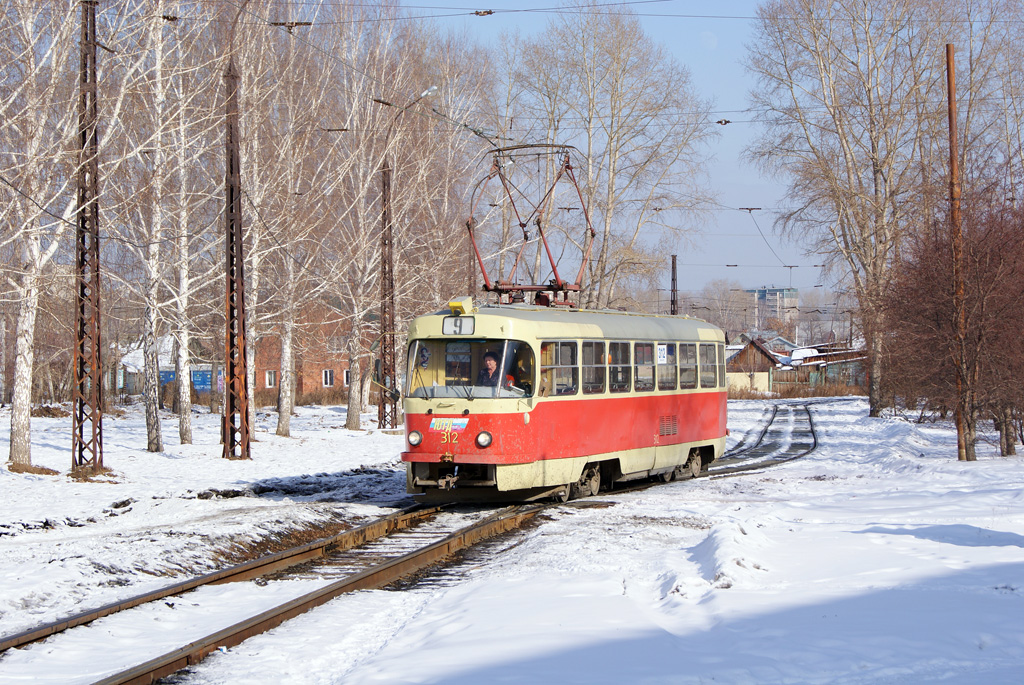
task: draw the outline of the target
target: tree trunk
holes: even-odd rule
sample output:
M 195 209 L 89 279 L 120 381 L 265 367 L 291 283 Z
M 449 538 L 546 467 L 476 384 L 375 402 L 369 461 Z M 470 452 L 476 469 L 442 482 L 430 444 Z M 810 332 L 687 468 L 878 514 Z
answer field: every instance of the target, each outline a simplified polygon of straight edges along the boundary
M 163 451 L 159 412 L 159 366 L 156 312 L 153 303 L 151 302 L 146 305 L 143 353 L 144 357 L 144 399 L 147 435 L 147 450 L 151 452 L 159 452 Z
M 880 336 L 874 334 L 875 328 L 872 323 L 865 321 L 864 325 L 867 349 L 869 412 L 870 417 L 879 417 L 885 405 L 881 381 L 882 375 L 882 341 Z M 871 314 L 865 313 L 865 318 Z
M 357 356 L 350 353 L 349 358 L 350 382 L 348 389 L 348 402 L 347 409 L 346 428 L 352 430 L 356 430 L 360 429 L 360 418 L 362 410 L 362 398 L 361 375 Z M 353 345 L 358 345 L 358 342 L 354 342 Z M 357 340 L 359 336 L 354 336 Z
M 293 384 L 293 342 L 294 320 L 291 309 L 286 309 L 282 327 L 280 357 L 279 403 L 279 411 L 276 435 L 290 437 L 290 419 L 294 403 Z
M 177 160 L 179 181 L 179 209 L 177 233 L 177 279 L 178 283 L 177 304 L 177 326 L 176 337 L 178 345 L 178 353 L 176 363 L 178 370 L 179 439 L 181 444 L 192 444 L 193 439 L 192 435 L 191 414 L 192 414 L 190 344 L 190 323 L 188 315 L 190 290 L 188 228 L 189 210 L 188 203 L 186 162 L 187 146 L 184 111 L 180 108 L 179 115 Z
M 253 332 L 254 327 L 252 310 L 247 309 L 244 324 L 245 329 L 246 367 L 246 382 L 249 389 L 249 399 L 247 408 L 248 420 L 250 428 L 250 441 L 255 441 L 256 411 L 255 391 L 256 385 L 255 373 L 256 361 L 256 336 Z M 253 292 L 255 288 L 251 288 L 247 292 Z
M 171 412 L 175 414 L 180 414 L 179 400 L 180 396 L 180 390 L 183 384 L 179 356 L 179 345 L 176 336 L 172 345 L 172 356 L 175 366 L 175 377 L 173 389 L 173 396 L 171 402 Z
M 218 383 L 219 365 L 215 360 L 211 365 L 211 383 L 209 399 L 209 410 L 211 414 L 218 413 L 219 409 L 218 399 L 219 401 Z
M 373 386 L 371 382 L 373 378 L 373 368 L 370 368 L 367 373 L 361 373 L 360 376 L 361 402 L 361 406 L 365 407 L 369 406 L 370 396 Z M 368 360 L 368 364 L 372 365 L 372 360 Z
M 6 347 L 7 343 L 6 338 L 6 315 L 0 310 L 0 407 L 5 406 L 6 402 L 7 383 L 6 382 L 6 370 L 7 366 Z
M 976 461 L 977 423 L 976 416 L 973 411 L 967 411 L 964 417 L 965 461 L 973 462 Z
M 30 428 L 34 355 L 34 338 L 36 319 L 38 308 L 38 273 L 33 263 L 27 263 L 26 268 L 30 270 L 24 275 L 15 334 L 15 371 L 12 396 L 9 459 L 12 464 L 25 467 L 31 466 L 31 451 Z
M 147 451 L 159 453 L 163 449 L 161 431 L 159 420 L 160 390 L 157 326 L 161 263 L 160 247 L 162 236 L 164 180 L 163 155 L 163 128 L 166 103 L 163 74 L 163 39 L 161 22 L 155 22 L 152 27 L 155 54 L 154 69 L 154 95 L 156 100 L 157 126 L 156 145 L 152 155 L 153 171 L 153 199 L 149 243 L 146 250 L 146 280 L 144 334 L 144 389 L 147 432 Z M 158 4 L 158 13 L 163 5 Z
M 1011 456 L 1016 454 L 1015 441 L 1015 433 L 1013 424 L 1012 409 L 1008 406 L 1002 407 L 1002 422 L 1005 447 L 1004 456 Z

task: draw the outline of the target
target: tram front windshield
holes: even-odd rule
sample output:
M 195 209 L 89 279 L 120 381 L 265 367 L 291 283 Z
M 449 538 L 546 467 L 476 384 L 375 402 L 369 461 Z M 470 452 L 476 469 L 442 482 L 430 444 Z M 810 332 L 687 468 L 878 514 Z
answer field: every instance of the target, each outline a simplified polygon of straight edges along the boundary
M 534 352 L 526 342 L 499 339 L 447 340 L 412 340 L 409 349 L 406 396 L 414 398 L 508 398 L 532 396 L 535 385 Z

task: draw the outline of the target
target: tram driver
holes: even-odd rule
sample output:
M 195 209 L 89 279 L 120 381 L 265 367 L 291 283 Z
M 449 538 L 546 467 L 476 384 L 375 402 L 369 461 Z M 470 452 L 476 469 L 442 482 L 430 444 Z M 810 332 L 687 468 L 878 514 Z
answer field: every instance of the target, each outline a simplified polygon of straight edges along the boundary
M 499 363 L 499 357 L 497 353 L 493 351 L 489 351 L 484 354 L 482 367 L 480 369 L 476 382 L 476 386 L 481 386 L 494 387 L 498 386 L 501 373 L 498 369 Z

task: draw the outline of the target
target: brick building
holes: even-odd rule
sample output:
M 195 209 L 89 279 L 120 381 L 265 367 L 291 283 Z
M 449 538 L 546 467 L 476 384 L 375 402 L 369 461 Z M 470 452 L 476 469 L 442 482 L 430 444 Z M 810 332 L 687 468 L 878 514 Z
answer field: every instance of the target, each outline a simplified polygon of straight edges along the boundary
M 294 364 L 296 387 L 296 404 L 309 403 L 337 404 L 346 402 L 350 380 L 349 360 L 346 352 L 350 331 L 332 312 L 316 305 L 312 305 L 303 309 L 297 318 L 301 322 L 310 322 L 296 327 L 293 338 Z M 253 393 L 259 407 L 276 404 L 281 378 L 281 341 L 276 333 L 270 332 L 257 340 L 254 364 L 256 377 Z

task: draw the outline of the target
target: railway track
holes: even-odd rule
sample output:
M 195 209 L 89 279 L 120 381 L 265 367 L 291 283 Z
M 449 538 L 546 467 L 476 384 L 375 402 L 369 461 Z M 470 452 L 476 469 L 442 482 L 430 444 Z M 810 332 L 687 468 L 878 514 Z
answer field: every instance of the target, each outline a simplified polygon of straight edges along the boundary
M 144 642 L 152 658 L 138 665 L 140 645 L 125 644 L 123 666 L 117 666 L 118 650 L 105 648 L 103 665 L 97 669 L 94 658 L 87 664 L 83 682 L 114 683 L 149 683 L 198 662 L 213 651 L 231 647 L 345 593 L 361 589 L 380 588 L 430 566 L 481 541 L 516 528 L 553 504 L 516 505 L 495 511 L 485 508 L 417 505 L 341 534 L 50 623 L 0 640 L 0 659 L 7 651 L 52 636 L 47 649 L 60 652 L 63 631 L 83 625 L 82 631 L 97 631 L 95 638 L 75 630 L 75 643 L 108 644 L 110 635 L 129 634 Z M 795 459 L 812 451 L 817 443 L 812 417 L 806 405 L 773 405 L 766 424 L 750 442 L 747 435 L 708 470 L 710 477 L 726 476 L 764 468 Z M 256 579 L 255 587 L 275 589 L 258 598 L 246 597 L 247 618 L 237 621 L 239 596 L 222 588 L 225 584 Z M 651 486 L 640 482 L 620 489 L 632 490 Z M 221 627 L 209 633 L 213 624 Z
M 808 406 L 803 404 L 773 404 L 768 420 L 752 443 L 747 445 L 745 437 L 711 466 L 708 472 L 710 476 L 723 476 L 761 469 L 805 456 L 817 447 L 817 437 L 812 416 Z
M 62 655 L 82 652 L 81 644 L 103 645 L 102 659 L 90 650 L 82 655 L 82 664 L 64 670 L 76 673 L 76 682 L 117 683 L 149 683 L 200 661 L 212 651 L 229 648 L 347 592 L 382 587 L 434 564 L 467 547 L 520 526 L 543 509 L 545 505 L 519 505 L 497 510 L 478 507 L 416 506 L 330 538 L 103 607 L 3 639 L 0 644 L 3 651 L 49 637 L 45 650 Z M 4 652 L 4 672 L 16 677 L 17 663 Z M 225 584 L 257 578 L 257 583 L 246 584 L 244 593 Z M 139 665 L 141 652 L 152 656 Z M 282 582 L 266 583 L 268 577 Z M 23 674 L 32 680 L 30 669 Z

